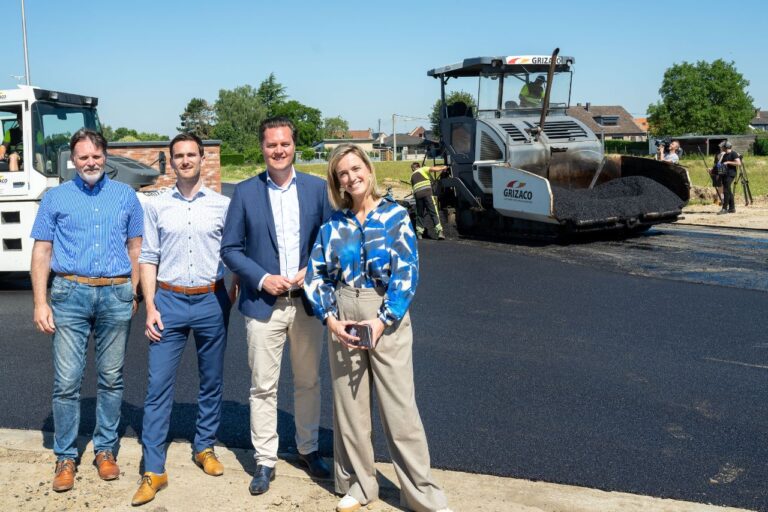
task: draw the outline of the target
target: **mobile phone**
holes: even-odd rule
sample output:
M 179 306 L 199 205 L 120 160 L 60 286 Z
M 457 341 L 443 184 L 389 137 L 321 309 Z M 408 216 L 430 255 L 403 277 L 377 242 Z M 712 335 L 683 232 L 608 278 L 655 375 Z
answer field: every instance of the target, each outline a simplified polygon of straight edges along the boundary
M 350 344 L 361 348 L 372 348 L 372 329 L 370 325 L 366 324 L 350 324 L 345 327 L 345 332 L 361 339 L 350 342 Z

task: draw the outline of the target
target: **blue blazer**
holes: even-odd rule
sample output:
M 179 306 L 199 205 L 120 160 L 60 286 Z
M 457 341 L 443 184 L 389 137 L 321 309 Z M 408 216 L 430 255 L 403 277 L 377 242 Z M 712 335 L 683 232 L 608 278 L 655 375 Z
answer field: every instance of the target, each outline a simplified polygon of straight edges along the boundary
M 280 275 L 280 266 L 277 239 L 267 183 L 267 172 L 265 171 L 236 185 L 223 230 L 221 246 L 221 257 L 228 268 L 240 277 L 241 292 L 239 302 L 239 312 L 249 317 L 266 321 L 270 316 L 277 297 L 258 289 L 258 284 L 266 274 Z M 330 218 L 332 210 L 329 202 L 325 180 L 304 173 L 296 172 L 296 183 L 300 215 L 300 269 L 307 266 L 310 253 L 321 225 Z M 306 314 L 313 315 L 306 297 L 302 296 Z

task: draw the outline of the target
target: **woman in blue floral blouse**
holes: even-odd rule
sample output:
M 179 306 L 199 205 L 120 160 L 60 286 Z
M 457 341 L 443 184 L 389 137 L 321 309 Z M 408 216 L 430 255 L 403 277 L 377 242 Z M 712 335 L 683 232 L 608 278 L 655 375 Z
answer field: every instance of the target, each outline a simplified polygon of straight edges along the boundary
M 366 153 L 353 144 L 344 144 L 337 147 L 330 156 L 327 174 L 330 201 L 337 211 L 321 228 L 311 254 L 304 287 L 316 314 L 327 323 L 329 333 L 328 342 L 334 398 L 334 454 L 336 491 L 345 494 L 337 506 L 338 512 L 351 512 L 378 498 L 378 490 L 372 441 L 371 392 L 375 389 L 390 453 L 401 488 L 401 503 L 412 510 L 428 512 L 447 511 L 445 494 L 432 478 L 426 437 L 415 400 L 412 358 L 412 330 L 408 310 L 418 282 L 418 256 L 415 233 L 406 210 L 389 197 L 383 197 L 377 192 L 374 169 Z M 360 338 L 346 332 L 354 323 L 370 326 L 372 343 L 370 348 L 358 346 Z

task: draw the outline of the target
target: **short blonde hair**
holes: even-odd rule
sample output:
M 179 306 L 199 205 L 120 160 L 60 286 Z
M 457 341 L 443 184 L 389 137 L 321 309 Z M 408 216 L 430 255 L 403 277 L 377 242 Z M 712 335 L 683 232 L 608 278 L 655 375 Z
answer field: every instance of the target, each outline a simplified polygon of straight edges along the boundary
M 328 190 L 329 199 L 333 208 L 338 210 L 351 208 L 353 203 L 351 197 L 346 192 L 342 190 L 336 171 L 340 161 L 349 154 L 353 154 L 362 160 L 364 164 L 371 172 L 371 178 L 367 193 L 371 195 L 374 199 L 378 199 L 383 196 L 378 192 L 375 170 L 371 161 L 367 154 L 358 146 L 354 144 L 345 143 L 334 148 L 329 157 L 327 172 Z

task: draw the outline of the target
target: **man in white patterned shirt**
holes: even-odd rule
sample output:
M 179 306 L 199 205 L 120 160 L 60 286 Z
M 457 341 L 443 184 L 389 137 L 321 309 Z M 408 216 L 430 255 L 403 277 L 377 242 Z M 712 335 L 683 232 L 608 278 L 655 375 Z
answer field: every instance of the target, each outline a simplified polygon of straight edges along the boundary
M 201 170 L 205 157 L 202 141 L 194 134 L 176 135 L 169 145 L 171 164 L 177 176 L 176 187 L 150 201 L 145 207 L 145 235 L 139 260 L 147 309 L 145 333 L 150 342 L 148 354 L 148 387 L 144 407 L 142 439 L 145 473 L 132 501 L 133 506 L 152 501 L 157 491 L 167 486 L 168 478 L 165 468 L 166 442 L 170 421 L 176 375 L 190 332 L 194 333 L 200 379 L 196 433 L 194 440 L 194 460 L 209 476 L 223 475 L 223 468 L 213 450 L 221 415 L 223 372 L 223 365 L 230 308 L 237 291 L 237 281 L 233 281 L 229 294 L 224 285 L 224 267 L 219 255 L 222 232 L 229 203 L 228 198 L 203 186 Z

